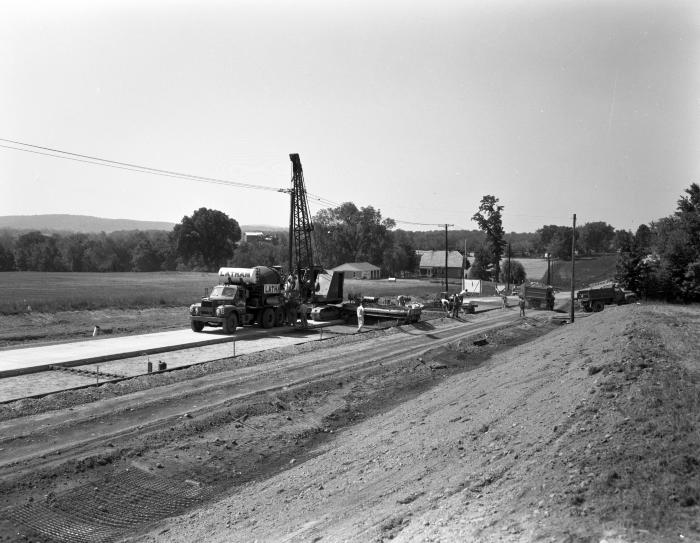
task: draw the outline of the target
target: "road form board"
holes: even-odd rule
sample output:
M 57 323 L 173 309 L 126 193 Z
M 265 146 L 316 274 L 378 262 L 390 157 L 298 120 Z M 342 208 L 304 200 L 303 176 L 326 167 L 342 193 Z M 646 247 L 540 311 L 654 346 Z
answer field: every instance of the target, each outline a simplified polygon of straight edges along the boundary
M 239 328 L 234 336 L 226 335 L 219 330 L 215 330 L 196 333 L 188 329 L 140 335 L 109 338 L 96 337 L 90 340 L 45 346 L 0 351 L 0 377 L 7 377 L 48 370 L 50 366 L 62 366 L 66 367 L 105 362 L 125 358 L 159 353 L 220 343 L 230 343 L 235 339 L 237 343 L 266 336 L 277 336 L 298 335 L 300 330 L 286 327 L 263 330 L 256 328 Z M 328 323 L 315 323 L 311 329 L 338 323 L 332 321 Z

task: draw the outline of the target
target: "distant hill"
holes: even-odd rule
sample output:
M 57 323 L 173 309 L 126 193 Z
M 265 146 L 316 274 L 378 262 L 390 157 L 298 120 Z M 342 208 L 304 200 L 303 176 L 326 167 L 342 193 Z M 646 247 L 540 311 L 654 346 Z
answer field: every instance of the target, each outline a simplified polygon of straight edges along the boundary
M 32 215 L 0 216 L 0 228 L 5 228 L 19 230 L 38 230 L 44 232 L 65 232 L 96 233 L 103 232 L 108 233 L 123 230 L 162 230 L 171 231 L 176 223 L 122 219 L 111 219 L 80 215 L 60 214 L 47 214 L 45 215 Z
M 0 229 L 10 229 L 22 231 L 38 230 L 45 233 L 56 232 L 95 233 L 103 232 L 107 233 L 125 230 L 158 230 L 171 231 L 176 223 L 152 221 L 145 221 L 126 219 L 112 219 L 81 215 L 61 214 L 46 214 L 42 215 L 30 215 L 0 216 Z M 289 227 L 266 225 L 241 225 L 241 231 L 285 232 Z

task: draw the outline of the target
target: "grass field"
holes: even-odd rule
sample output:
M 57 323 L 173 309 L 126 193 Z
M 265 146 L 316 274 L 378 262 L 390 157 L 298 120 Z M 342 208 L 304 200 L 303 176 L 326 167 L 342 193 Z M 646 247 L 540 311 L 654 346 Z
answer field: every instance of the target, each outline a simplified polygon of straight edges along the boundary
M 580 257 L 576 259 L 575 268 L 575 288 L 577 289 L 585 287 L 592 283 L 614 279 L 616 269 L 617 255 L 604 255 L 597 257 Z M 552 285 L 561 288 L 569 288 L 571 283 L 571 261 L 552 262 L 551 279 Z M 546 269 L 543 278 L 546 279 Z
M 204 293 L 204 289 L 218 283 L 218 276 L 214 273 L 187 272 L 121 273 L 82 273 L 0 272 L 0 314 L 8 315 L 27 312 L 28 306 L 33 311 L 50 313 L 60 311 L 101 309 L 105 308 L 126 309 L 139 309 L 166 306 L 188 306 L 199 299 Z M 345 280 L 345 299 L 350 295 L 394 297 L 400 294 L 410 296 L 417 300 L 434 300 L 444 289 L 444 282 L 412 279 L 399 279 L 395 281 L 381 280 Z M 603 257 L 578 259 L 576 263 L 576 283 L 577 289 L 590 283 L 612 278 L 615 271 L 616 255 L 607 255 Z M 561 288 L 568 288 L 570 284 L 571 262 L 552 262 L 552 283 Z M 528 280 L 541 280 L 546 273 L 546 261 L 539 259 L 522 259 L 528 273 Z M 454 292 L 461 288 L 456 280 L 450 280 L 449 291 Z
M 118 308 L 122 309 L 164 306 L 187 306 L 203 295 L 205 287 L 210 287 L 219 281 L 216 273 L 182 272 L 130 273 L 69 273 L 15 272 L 1 272 L 0 277 L 0 314 L 26 313 L 29 305 L 32 311 L 49 312 L 109 308 Z

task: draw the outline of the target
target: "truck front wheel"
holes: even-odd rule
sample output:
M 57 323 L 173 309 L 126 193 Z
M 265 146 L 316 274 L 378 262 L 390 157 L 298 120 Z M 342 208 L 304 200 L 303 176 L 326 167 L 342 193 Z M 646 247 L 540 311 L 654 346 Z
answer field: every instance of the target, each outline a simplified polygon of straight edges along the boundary
M 599 301 L 595 301 L 592 306 L 593 312 L 598 312 L 603 311 L 604 307 L 604 306 L 603 302 Z
M 238 318 L 235 312 L 231 312 L 225 319 L 223 323 L 223 329 L 224 333 L 229 334 L 233 334 L 238 326 Z
M 275 322 L 275 314 L 273 308 L 268 307 L 262 311 L 260 318 L 260 324 L 263 328 L 268 329 L 274 326 Z
M 274 311 L 275 317 L 275 326 L 282 326 L 284 323 L 285 318 L 285 314 L 283 308 L 281 307 L 276 307 Z
M 192 320 L 191 323 L 191 327 L 192 331 L 197 332 L 202 332 L 202 331 L 204 327 L 204 322 Z

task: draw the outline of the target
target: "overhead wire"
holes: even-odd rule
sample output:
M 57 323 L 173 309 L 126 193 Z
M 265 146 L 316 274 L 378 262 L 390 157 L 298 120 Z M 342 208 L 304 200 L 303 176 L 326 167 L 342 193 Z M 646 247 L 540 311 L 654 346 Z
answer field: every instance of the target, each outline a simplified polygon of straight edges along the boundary
M 0 144 L 0 147 L 63 159 L 126 170 L 163 176 L 211 183 L 235 186 L 242 188 L 265 190 L 277 192 L 286 192 L 286 189 L 240 182 L 217 178 L 196 175 L 123 162 L 50 148 L 3 138 L 0 141 L 31 148 L 25 149 Z M 33 149 L 40 149 L 40 152 Z
M 8 145 L 0 144 L 0 148 L 8 149 L 99 166 L 107 167 L 140 173 L 144 173 L 166 177 L 210 183 L 249 189 L 288 193 L 290 189 L 267 186 L 179 172 L 97 157 L 18 141 L 4 138 L 0 138 L 1 142 L 12 144 Z M 340 207 L 340 203 L 312 193 L 307 192 L 307 197 L 320 204 L 332 207 Z M 446 223 L 430 223 L 404 220 L 400 219 L 391 219 L 396 223 L 417 226 L 429 226 L 442 227 Z M 553 219 L 566 219 L 563 217 L 555 217 L 539 215 L 512 214 L 516 216 Z M 442 210 L 453 213 L 457 211 Z M 468 226 L 462 228 L 468 230 Z

